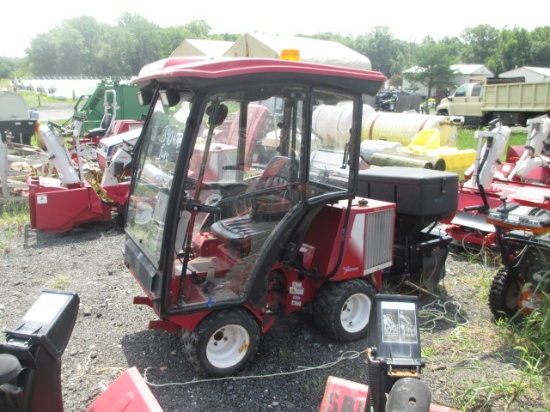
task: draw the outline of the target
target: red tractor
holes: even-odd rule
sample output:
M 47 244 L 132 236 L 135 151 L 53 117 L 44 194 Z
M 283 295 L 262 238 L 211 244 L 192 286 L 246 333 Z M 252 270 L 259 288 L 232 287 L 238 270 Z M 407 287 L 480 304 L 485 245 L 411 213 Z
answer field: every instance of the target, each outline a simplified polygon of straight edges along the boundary
M 403 276 L 431 288 L 444 276 L 449 236 L 431 231 L 439 219 L 451 218 L 457 207 L 458 179 L 455 174 L 424 169 L 389 168 L 385 171 L 370 170 L 359 172 L 362 115 L 365 103 L 371 102 L 385 80 L 383 74 L 364 70 L 271 59 L 224 59 L 170 58 L 145 66 L 135 82 L 140 89 L 139 101 L 152 106 L 133 151 L 132 180 L 125 215 L 125 262 L 146 295 L 134 298 L 134 303 L 150 305 L 160 319 L 152 321 L 149 327 L 182 334 L 184 348 L 196 365 L 211 376 L 229 375 L 241 369 L 256 352 L 261 333 L 267 332 L 277 318 L 309 307 L 320 329 L 340 341 L 353 341 L 367 335 L 372 301 L 386 276 Z M 349 124 L 336 130 L 315 131 L 312 127 L 312 112 L 322 105 L 353 105 Z M 268 110 L 260 126 L 250 128 L 250 120 L 261 104 Z M 227 118 L 237 130 L 230 140 L 222 129 Z M 265 138 L 271 145 L 259 155 L 251 155 L 250 147 L 260 147 Z

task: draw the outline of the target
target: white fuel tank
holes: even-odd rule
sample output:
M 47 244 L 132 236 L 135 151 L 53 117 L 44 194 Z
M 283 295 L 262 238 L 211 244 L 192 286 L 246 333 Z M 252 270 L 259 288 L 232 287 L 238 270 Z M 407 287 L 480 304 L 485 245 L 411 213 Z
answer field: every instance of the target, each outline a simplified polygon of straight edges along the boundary
M 408 113 L 376 112 L 371 106 L 363 105 L 362 140 L 383 140 L 399 143 L 403 146 L 408 146 L 414 136 L 424 129 L 437 129 L 440 133 L 440 146 L 456 146 L 457 134 L 457 125 L 461 124 L 447 116 L 426 115 L 413 112 Z M 324 143 L 337 144 L 348 140 L 352 121 L 352 103 L 343 103 L 336 105 L 320 105 L 314 111 L 312 117 L 312 124 L 314 132 L 320 136 Z
M 376 140 L 383 139 L 389 141 L 399 142 L 404 146 L 408 146 L 413 138 L 421 131 L 425 129 L 437 129 L 440 133 L 440 142 L 441 146 L 456 146 L 457 136 L 457 125 L 447 116 L 428 115 L 415 113 L 411 113 L 375 112 L 364 119 L 362 127 L 362 140 Z

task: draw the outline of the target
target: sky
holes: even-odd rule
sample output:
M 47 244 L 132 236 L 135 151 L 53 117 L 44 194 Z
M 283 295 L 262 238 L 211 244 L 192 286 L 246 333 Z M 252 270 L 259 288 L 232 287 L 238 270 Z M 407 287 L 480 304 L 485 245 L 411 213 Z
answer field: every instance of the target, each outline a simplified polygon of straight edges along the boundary
M 268 1 L 248 0 L 165 1 L 157 2 L 138 0 L 96 0 L 92 1 L 48 0 L 30 3 L 7 0 L 2 5 L 2 21 L 0 25 L 0 57 L 23 57 L 33 38 L 58 26 L 65 20 L 85 15 L 93 17 L 99 22 L 115 25 L 118 18 L 126 11 L 135 12 L 161 27 L 182 26 L 194 20 L 205 20 L 212 28 L 210 34 L 223 33 L 260 33 L 272 35 L 291 36 L 301 33 L 310 35 L 322 32 L 330 32 L 354 36 L 370 33 L 375 26 L 387 26 L 395 38 L 407 41 L 419 42 L 428 35 L 438 40 L 446 36 L 459 36 L 463 30 L 483 24 L 487 24 L 498 29 L 519 27 L 530 31 L 537 27 L 550 26 L 548 14 L 541 11 L 541 0 L 524 0 L 520 3 L 524 11 L 519 10 L 519 5 L 509 7 L 492 0 L 466 0 L 439 2 L 400 0 L 373 2 L 362 0 L 337 0 L 333 1 L 287 0 Z

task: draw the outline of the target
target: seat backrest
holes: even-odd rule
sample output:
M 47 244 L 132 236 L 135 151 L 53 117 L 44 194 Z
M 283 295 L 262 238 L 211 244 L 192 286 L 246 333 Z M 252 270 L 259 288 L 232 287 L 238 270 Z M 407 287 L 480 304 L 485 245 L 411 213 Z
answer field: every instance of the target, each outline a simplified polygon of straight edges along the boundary
M 290 158 L 283 156 L 274 156 L 267 165 L 256 186 L 256 189 L 262 189 L 270 187 L 286 185 L 290 179 Z
M 105 113 L 101 121 L 100 126 L 101 129 L 108 129 L 111 123 L 112 118 L 112 114 L 110 113 Z

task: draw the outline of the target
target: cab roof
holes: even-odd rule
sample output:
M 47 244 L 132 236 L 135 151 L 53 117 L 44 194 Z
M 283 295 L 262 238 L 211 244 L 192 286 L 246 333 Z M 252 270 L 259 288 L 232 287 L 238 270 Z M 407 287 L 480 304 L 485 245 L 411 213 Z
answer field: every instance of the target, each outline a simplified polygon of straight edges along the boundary
M 162 83 L 183 80 L 198 87 L 201 85 L 234 82 L 236 77 L 241 77 L 243 81 L 252 80 L 273 80 L 316 81 L 335 84 L 361 93 L 376 94 L 386 78 L 382 73 L 361 69 L 284 60 L 264 58 L 218 58 L 214 59 L 199 57 L 172 57 L 155 62 L 143 67 L 138 76 L 134 81 L 141 89 L 154 82 Z

